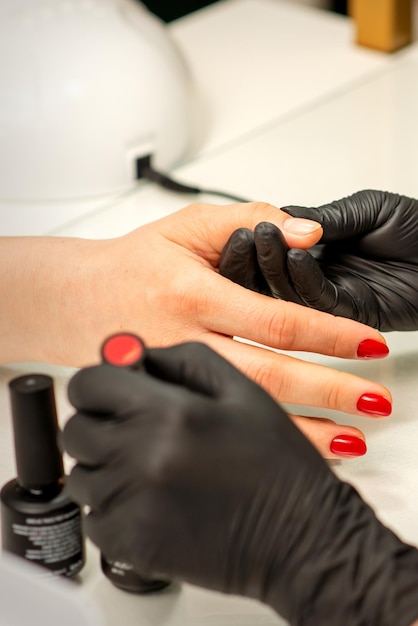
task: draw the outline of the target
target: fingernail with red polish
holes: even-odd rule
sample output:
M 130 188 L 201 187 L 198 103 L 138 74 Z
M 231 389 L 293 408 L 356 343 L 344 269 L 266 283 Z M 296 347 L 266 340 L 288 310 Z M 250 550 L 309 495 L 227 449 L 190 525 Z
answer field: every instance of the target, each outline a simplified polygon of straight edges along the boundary
M 371 393 L 369 394 L 365 394 L 360 397 L 357 403 L 357 408 L 359 411 L 378 416 L 387 416 L 391 414 L 392 410 L 392 405 L 390 401 L 381 395 Z
M 358 346 L 357 352 L 357 356 L 361 358 L 367 359 L 378 358 L 382 358 L 386 357 L 389 353 L 389 348 L 385 343 L 378 341 L 370 339 L 366 339 L 361 342 Z
M 345 434 L 335 437 L 331 442 L 330 447 L 330 451 L 334 454 L 341 456 L 351 457 L 355 457 L 364 455 L 367 451 L 367 447 L 365 441 L 355 436 Z

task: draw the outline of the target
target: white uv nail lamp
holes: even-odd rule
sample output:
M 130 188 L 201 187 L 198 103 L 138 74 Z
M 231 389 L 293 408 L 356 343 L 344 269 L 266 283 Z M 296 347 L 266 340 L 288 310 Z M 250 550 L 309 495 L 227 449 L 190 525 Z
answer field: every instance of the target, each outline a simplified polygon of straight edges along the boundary
M 192 86 L 188 70 L 165 25 L 137 0 L 0 0 L 0 234 L 36 234 L 47 231 L 65 219 L 58 211 L 69 211 L 68 218 L 73 217 L 96 199 L 128 190 L 135 184 L 137 159 L 152 154 L 154 167 L 165 170 L 182 159 L 189 149 L 192 133 Z

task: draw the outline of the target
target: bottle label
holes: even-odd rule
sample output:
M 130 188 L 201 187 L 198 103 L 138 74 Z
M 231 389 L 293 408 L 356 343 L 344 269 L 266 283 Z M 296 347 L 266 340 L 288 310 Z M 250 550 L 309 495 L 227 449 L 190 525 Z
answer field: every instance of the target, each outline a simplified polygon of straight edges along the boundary
M 106 577 L 116 586 L 127 591 L 138 593 L 147 593 L 163 589 L 169 585 L 169 581 L 164 580 L 144 578 L 134 571 L 133 566 L 129 563 L 117 560 L 114 561 L 107 559 L 102 555 L 101 558 L 101 564 L 102 570 Z
M 55 575 L 74 576 L 82 568 L 84 560 L 83 555 L 83 545 L 81 525 L 81 514 L 79 508 L 73 505 L 69 508 L 43 516 L 30 516 L 14 511 L 8 539 L 2 543 L 4 548 L 21 556 L 29 561 L 42 565 L 53 571 Z

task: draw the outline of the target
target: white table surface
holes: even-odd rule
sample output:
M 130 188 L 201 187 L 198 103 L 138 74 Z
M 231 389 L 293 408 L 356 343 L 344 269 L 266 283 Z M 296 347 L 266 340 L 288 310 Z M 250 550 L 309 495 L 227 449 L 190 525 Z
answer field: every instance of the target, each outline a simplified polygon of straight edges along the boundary
M 292 203 L 316 205 L 365 188 L 385 189 L 418 197 L 418 47 L 413 46 L 391 57 L 354 46 L 352 24 L 347 18 L 277 0 L 226 0 L 173 23 L 170 29 L 191 67 L 201 97 L 201 127 L 194 157 L 171 172 L 176 178 L 208 188 L 223 189 L 251 199 L 264 200 L 280 206 Z M 392 416 L 381 421 L 316 410 L 308 411 L 312 415 L 329 415 L 337 421 L 357 425 L 366 432 L 369 450 L 365 458 L 335 463 L 335 472 L 355 485 L 375 509 L 380 517 L 404 539 L 418 546 L 418 332 L 387 334 L 391 355 L 381 362 L 354 362 L 309 355 L 301 356 L 377 380 L 389 387 L 395 400 Z M 266 607 L 252 601 L 225 596 L 184 585 L 151 597 L 136 597 L 115 589 L 100 573 L 97 550 L 88 543 L 88 562 L 80 577 L 90 599 L 103 610 L 105 625 L 146 626 L 259 626 L 284 623 Z M 87 208 L 84 216 L 62 215 L 62 224 L 46 225 L 43 232 L 96 238 L 116 236 L 197 200 L 224 204 L 224 200 L 209 196 L 198 197 L 177 195 L 141 182 L 135 189 L 116 200 L 108 199 Z M 15 375 L 31 371 L 50 373 L 55 378 L 60 419 L 63 424 L 71 412 L 64 393 L 72 369 L 38 364 L 15 364 L 0 368 L 0 484 L 14 476 L 6 383 Z

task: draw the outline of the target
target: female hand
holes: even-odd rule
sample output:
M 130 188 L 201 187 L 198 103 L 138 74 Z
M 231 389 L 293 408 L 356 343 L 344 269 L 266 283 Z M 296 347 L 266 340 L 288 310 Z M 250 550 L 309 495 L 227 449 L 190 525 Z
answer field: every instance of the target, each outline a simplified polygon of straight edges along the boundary
M 143 578 L 180 580 L 220 591 L 255 598 L 271 606 L 294 626 L 329 624 L 336 626 L 409 626 L 418 616 L 418 550 L 401 542 L 392 532 L 383 526 L 353 488 L 339 481 L 275 401 L 207 346 L 191 343 L 146 352 L 145 371 L 136 372 L 104 364 L 78 372 L 69 384 L 69 398 L 78 413 L 65 425 L 63 436 L 64 449 L 78 461 L 66 484 L 72 499 L 91 508 L 85 522 L 86 532 L 107 559 L 128 561 Z
M 309 252 L 290 247 L 274 224 L 261 223 L 252 231 L 241 229 L 234 232 L 224 249 L 220 265 L 221 273 L 236 282 L 253 290 L 330 313 L 359 321 L 384 331 L 397 331 L 418 330 L 418 200 L 386 192 L 368 190 L 358 192 L 348 197 L 317 208 L 291 206 L 281 209 L 291 215 L 319 221 L 323 228 L 323 236 L 319 245 Z
M 359 377 L 285 355 L 266 348 L 310 352 L 351 359 L 387 356 L 385 340 L 377 331 L 348 319 L 338 318 L 291 303 L 275 300 L 242 288 L 219 274 L 219 258 L 230 234 L 240 226 L 253 230 L 260 221 L 268 221 L 282 229 L 291 247 L 310 247 L 321 237 L 322 229 L 311 222 L 294 220 L 274 207 L 259 202 L 227 206 L 191 205 L 169 216 L 141 227 L 122 237 L 109 240 L 94 240 L 59 238 L 28 238 L 4 240 L 1 246 L 4 296 L 0 316 L 0 327 L 7 329 L 1 345 L 3 360 L 41 360 L 79 366 L 94 362 L 97 357 L 97 348 L 103 337 L 123 329 L 139 333 L 149 345 L 163 346 L 188 340 L 199 340 L 211 346 L 282 402 L 322 407 L 363 416 L 389 415 L 392 397 L 386 387 Z M 357 428 L 339 425 L 329 420 L 297 418 L 298 424 L 326 457 L 336 458 L 357 456 L 365 452 L 364 436 Z

